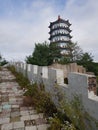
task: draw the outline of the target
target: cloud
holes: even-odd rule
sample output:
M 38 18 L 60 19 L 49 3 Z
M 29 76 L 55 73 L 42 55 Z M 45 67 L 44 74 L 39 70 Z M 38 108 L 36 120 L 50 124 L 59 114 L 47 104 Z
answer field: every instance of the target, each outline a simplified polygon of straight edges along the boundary
M 71 33 L 73 37 L 72 40 L 76 42 L 77 41 L 80 46 L 84 51 L 91 52 L 95 59 L 96 60 L 98 61 L 98 59 L 96 55 L 98 55 L 97 49 L 98 47 L 97 40 L 98 42 L 98 35 L 97 37 L 98 32 L 98 28 L 97 23 L 98 19 L 97 15 L 98 13 L 98 9 L 97 4 L 98 6 L 98 2 L 97 0 L 91 1 L 93 0 L 81 0 L 83 1 L 75 0 L 62 0 L 62 2 L 59 0 L 58 1 L 54 0 L 46 1 L 48 0 L 42 0 L 44 1 L 38 0 L 28 0 L 30 1 L 23 0 L 19 0 L 15 3 L 17 1 L 13 0 L 13 4 L 11 0 L 6 6 L 4 1 L 0 15 L 0 51 L 4 56 L 6 58 L 9 60 L 14 59 L 25 59 L 26 56 L 31 55 L 34 49 L 34 44 L 40 42 L 48 41 L 49 36 L 48 31 L 49 33 L 49 29 L 48 27 L 51 21 L 55 21 L 57 18 L 58 14 L 60 14 L 62 18 L 67 19 L 72 23 L 71 30 L 72 28 L 72 33 Z M 6 7 L 7 7 L 7 11 L 6 8 L 5 9 L 5 11 L 3 7 Z
M 96 56 L 94 57 L 98 62 L 98 59 L 96 55 L 98 55 L 97 53 L 95 53 L 96 48 L 98 48 L 98 43 L 97 45 L 98 39 L 98 35 L 97 37 L 98 32 L 98 28 L 97 23 L 98 19 L 97 14 L 98 16 L 98 9 L 97 4 L 98 6 L 98 1 L 96 0 L 92 1 L 92 0 L 81 1 L 75 0 L 69 0 L 65 7 L 64 13 L 65 12 L 67 12 L 67 16 L 68 16 L 72 24 L 71 28 L 72 30 L 73 40 L 78 42 L 81 47 L 82 47 L 84 51 L 87 51 L 93 53 L 91 54 Z
M 27 53 L 29 55 L 33 52 L 34 48 L 34 44 L 38 42 L 43 42 L 48 39 L 49 36 L 48 35 L 49 29 L 48 31 L 49 19 L 50 21 L 49 15 L 51 18 L 52 9 L 51 11 L 51 6 L 49 7 L 42 8 L 44 5 L 44 3 L 40 5 L 39 6 L 38 2 L 36 3 L 32 3 L 30 7 L 31 8 L 24 8 L 26 9 L 22 11 L 19 16 L 18 19 L 14 17 L 6 18 L 0 20 L 0 49 L 1 53 L 3 53 L 5 57 L 10 60 L 12 57 L 14 58 L 16 54 L 18 56 L 15 57 L 19 56 L 19 59 L 25 59 Z M 41 6 L 37 12 L 37 10 L 35 7 L 39 8 L 37 7 Z M 35 10 L 36 9 L 36 12 L 34 12 Z M 19 53 L 21 55 L 18 55 Z M 8 56 L 9 54 L 9 58 Z

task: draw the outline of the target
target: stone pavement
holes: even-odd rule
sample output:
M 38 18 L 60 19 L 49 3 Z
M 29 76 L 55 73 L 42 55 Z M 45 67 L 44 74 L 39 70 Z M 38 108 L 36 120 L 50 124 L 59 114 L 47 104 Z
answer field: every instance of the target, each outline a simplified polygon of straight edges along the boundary
M 5 68 L 4 67 L 2 71 L 0 71 L 0 130 L 47 130 L 48 124 L 47 125 L 46 121 L 43 116 L 43 113 L 39 113 L 39 115 L 33 107 L 28 107 L 23 105 L 23 90 L 21 90 L 19 85 L 18 84 L 15 80 L 15 78 L 11 73 L 10 71 L 9 71 Z

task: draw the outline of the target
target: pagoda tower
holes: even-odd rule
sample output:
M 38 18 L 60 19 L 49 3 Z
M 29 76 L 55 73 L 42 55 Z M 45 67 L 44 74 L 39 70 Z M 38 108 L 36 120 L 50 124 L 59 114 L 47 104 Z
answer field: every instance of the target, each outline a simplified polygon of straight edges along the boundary
M 58 16 L 58 19 L 56 21 L 52 22 L 51 21 L 49 26 L 50 30 L 50 33 L 49 31 L 50 36 L 49 41 L 50 39 L 50 44 L 57 44 L 57 45 L 60 49 L 61 54 L 63 55 L 67 55 L 67 53 L 68 49 L 66 45 L 68 45 L 66 44 L 71 42 L 71 40 L 72 36 L 70 35 L 71 31 L 70 29 L 71 23 L 70 25 L 69 20 L 65 20 L 60 18 L 60 16 Z

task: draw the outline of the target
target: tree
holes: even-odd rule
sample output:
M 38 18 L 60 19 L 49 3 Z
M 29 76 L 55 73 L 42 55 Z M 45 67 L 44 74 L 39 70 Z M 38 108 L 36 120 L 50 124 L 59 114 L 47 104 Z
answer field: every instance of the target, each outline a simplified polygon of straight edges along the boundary
M 31 55 L 26 58 L 26 62 L 30 64 L 35 64 L 41 66 L 47 66 L 48 65 L 49 51 L 49 46 L 46 42 L 42 44 L 39 44 L 41 43 L 35 44 L 35 48 L 33 53 L 31 54 L 33 55 Z
M 79 47 L 78 44 L 71 41 L 71 42 L 66 44 L 66 50 L 67 48 L 66 52 L 68 53 L 63 56 L 62 57 L 60 60 L 61 65 L 62 64 L 66 64 L 69 63 L 76 62 L 81 59 L 81 58 L 83 54 L 83 52 L 81 48 L 80 49 L 80 45 Z
M 93 62 L 93 57 L 91 53 L 85 52 L 82 56 L 80 60 L 78 62 L 79 65 L 83 65 L 86 69 L 88 71 L 92 71 L 93 73 L 95 68 Z
M 80 62 L 82 63 L 86 63 L 93 62 L 93 57 L 91 53 L 85 52 L 82 56 Z
M 58 61 L 61 57 L 60 48 L 55 44 L 57 43 L 51 43 L 49 47 L 49 51 L 50 61 L 49 61 L 51 65 L 54 61 L 57 61 L 58 63 Z
M 68 52 L 68 58 L 70 58 L 70 62 L 75 62 L 81 59 L 81 57 L 83 53 L 82 48 L 81 50 L 80 46 L 77 45 L 79 44 L 72 42 L 71 42 L 67 44 Z
M 50 45 L 45 42 L 44 43 L 40 44 L 42 43 L 35 44 L 35 48 L 33 53 L 31 53 L 33 54 L 27 57 L 26 58 L 26 62 L 30 64 L 35 64 L 40 66 L 44 66 L 51 65 L 53 62 L 55 60 L 59 58 L 60 58 L 61 54 L 60 55 L 60 51 L 57 45 L 56 47 L 56 44 L 52 44 Z
M 0 66 L 2 66 L 8 63 L 2 56 L 0 53 Z

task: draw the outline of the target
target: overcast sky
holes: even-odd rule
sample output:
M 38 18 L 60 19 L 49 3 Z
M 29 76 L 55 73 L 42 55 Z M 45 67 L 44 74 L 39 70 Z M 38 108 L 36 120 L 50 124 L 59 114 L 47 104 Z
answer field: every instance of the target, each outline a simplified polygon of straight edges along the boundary
M 86 52 L 92 53 L 93 57 L 94 55 L 94 60 L 98 62 L 98 0 L 0 0 L 0 52 L 3 56 L 5 58 L 8 60 L 16 60 L 14 61 L 21 60 L 19 61 L 24 60 L 26 56 L 31 55 L 34 49 L 35 43 L 41 43 L 45 41 L 48 41 L 49 36 L 48 31 L 49 33 L 49 29 L 48 27 L 50 23 L 56 20 L 57 20 L 58 15 L 62 16 L 60 17 L 66 20 L 69 19 L 70 23 L 72 24 L 70 28 L 72 30 L 71 35 L 73 36 L 72 40 L 73 42 L 77 42 L 80 47 Z

